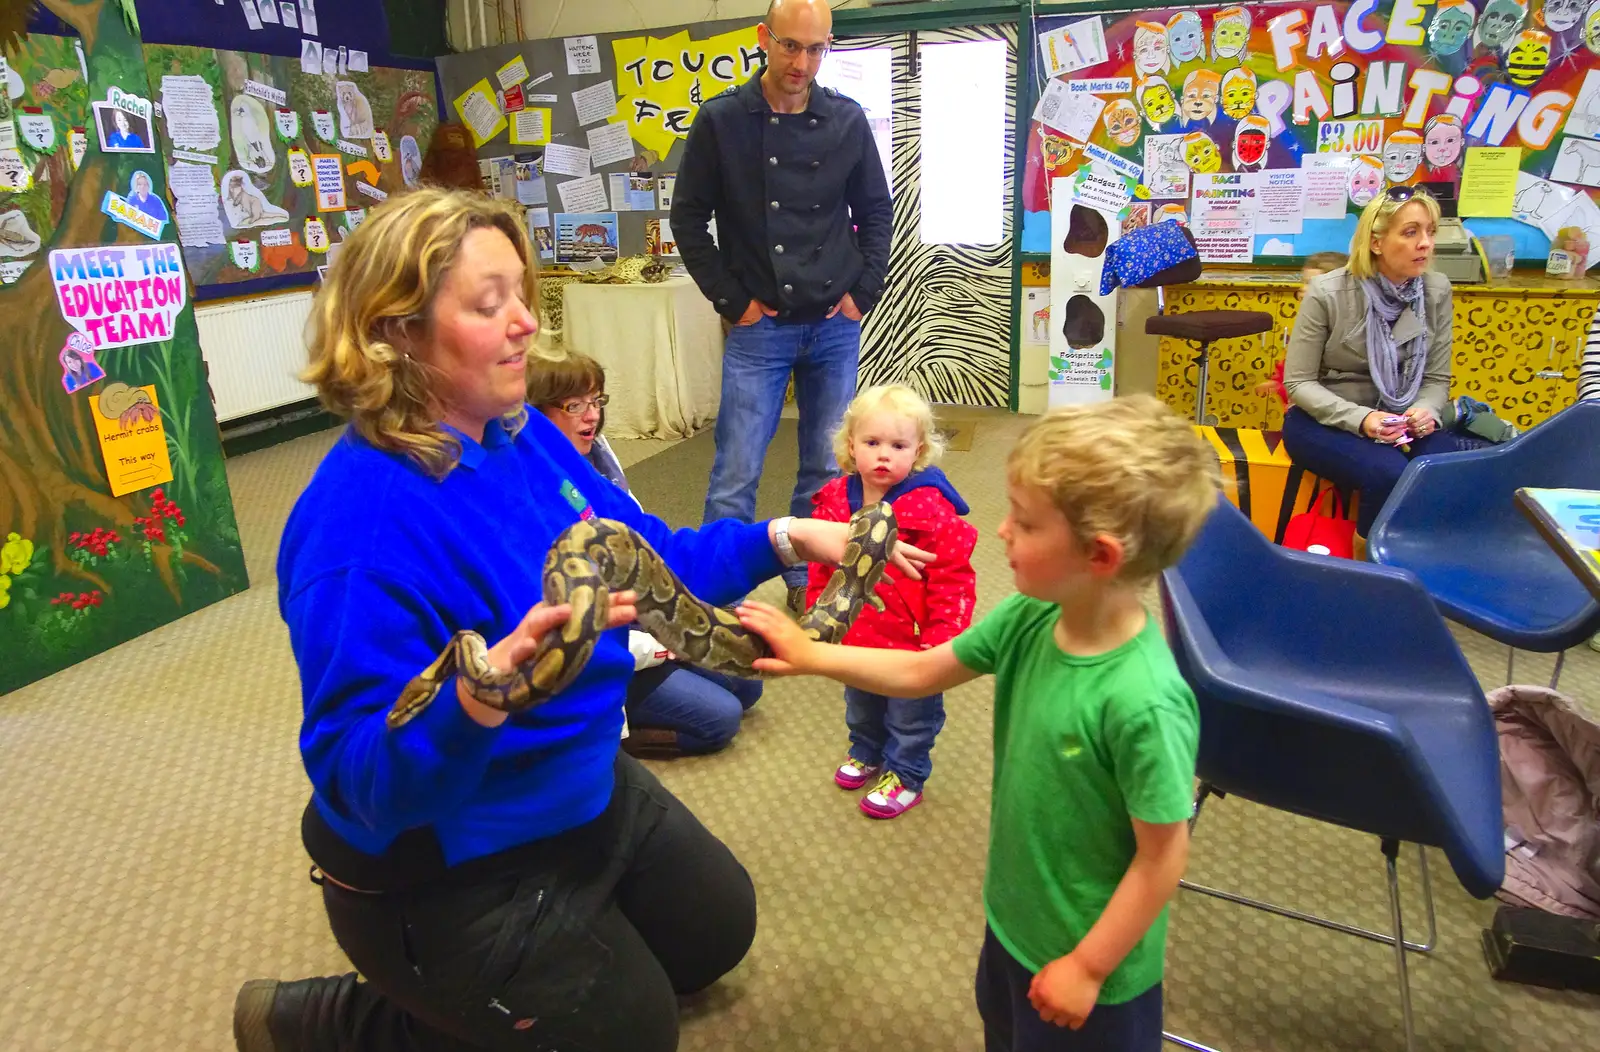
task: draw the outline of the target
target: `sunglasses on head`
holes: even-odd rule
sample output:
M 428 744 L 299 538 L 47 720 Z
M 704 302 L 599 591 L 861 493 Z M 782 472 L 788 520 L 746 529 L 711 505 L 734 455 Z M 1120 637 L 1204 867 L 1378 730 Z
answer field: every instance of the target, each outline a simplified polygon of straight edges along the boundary
M 1385 195 L 1388 200 L 1397 203 L 1403 203 L 1417 197 L 1429 197 L 1433 196 L 1425 189 L 1412 185 L 1393 185 L 1386 190 Z

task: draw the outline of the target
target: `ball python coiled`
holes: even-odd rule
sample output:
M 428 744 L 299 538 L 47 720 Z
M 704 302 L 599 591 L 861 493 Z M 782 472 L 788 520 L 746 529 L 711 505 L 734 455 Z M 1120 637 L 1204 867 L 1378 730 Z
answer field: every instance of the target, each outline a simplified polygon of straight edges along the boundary
M 772 654 L 763 638 L 743 626 L 734 613 L 696 598 L 641 535 L 620 521 L 592 518 L 574 523 L 554 540 L 543 566 L 544 601 L 549 605 L 572 604 L 567 623 L 545 634 L 530 658 L 508 671 L 492 667 L 483 635 L 471 630 L 457 631 L 443 652 L 404 688 L 386 719 L 390 730 L 406 724 L 428 706 L 451 675 L 459 675 L 472 699 L 493 708 L 515 714 L 545 702 L 565 688 L 580 674 L 607 625 L 611 592 L 635 591 L 638 623 L 685 663 L 739 677 L 761 677 L 753 662 Z M 863 507 L 851 517 L 845 555 L 815 605 L 799 621 L 807 635 L 822 642 L 839 643 L 865 603 L 881 610 L 883 605 L 874 593 L 895 547 L 897 523 L 891 506 L 882 502 Z

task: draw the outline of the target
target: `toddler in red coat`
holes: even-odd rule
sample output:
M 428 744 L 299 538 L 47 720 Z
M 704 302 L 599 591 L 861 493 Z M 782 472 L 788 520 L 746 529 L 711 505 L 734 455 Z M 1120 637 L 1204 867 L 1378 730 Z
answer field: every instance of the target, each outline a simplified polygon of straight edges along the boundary
M 910 580 L 889 566 L 876 589 L 884 610 L 864 607 L 843 641 L 848 645 L 923 651 L 953 639 L 970 625 L 975 605 L 975 574 L 970 561 L 978 531 L 960 517 L 968 512 L 967 504 L 935 463 L 944 450 L 928 404 L 910 388 L 898 384 L 872 387 L 860 393 L 848 407 L 834 440 L 834 451 L 843 475 L 829 482 L 814 496 L 814 518 L 844 522 L 863 505 L 887 500 L 895 511 L 900 540 L 936 553 L 936 559 L 923 568 L 923 581 Z M 890 697 L 845 687 L 846 718 L 851 744 L 848 756 L 834 771 L 834 782 L 850 791 L 878 779 L 860 802 L 861 811 L 874 818 L 894 818 L 920 802 L 931 767 L 931 747 L 946 718 L 942 693 L 916 698 Z M 808 575 L 807 606 L 814 604 L 834 570 L 814 563 Z

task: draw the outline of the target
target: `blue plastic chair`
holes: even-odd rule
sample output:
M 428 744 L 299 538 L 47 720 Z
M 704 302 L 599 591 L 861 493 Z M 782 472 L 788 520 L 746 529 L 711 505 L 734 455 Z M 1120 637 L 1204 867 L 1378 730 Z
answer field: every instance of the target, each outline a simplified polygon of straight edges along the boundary
M 1435 926 L 1425 857 L 1419 849 L 1431 933 L 1425 944 L 1405 941 L 1395 864 L 1400 841 L 1442 847 L 1462 885 L 1477 898 L 1491 897 L 1504 880 L 1503 833 L 1497 741 L 1490 710 L 1474 675 L 1422 586 L 1405 571 L 1289 550 L 1272 544 L 1233 506 L 1221 501 L 1184 559 L 1161 577 L 1168 642 L 1198 701 L 1201 718 L 1196 821 L 1207 795 L 1232 793 L 1264 805 L 1378 836 L 1386 862 L 1393 936 L 1374 932 L 1186 882 L 1184 887 L 1394 946 L 1407 1050 L 1415 1047 L 1405 953 L 1431 951 Z
M 1561 653 L 1600 632 L 1600 606 L 1512 501 L 1517 487 L 1600 489 L 1600 402 L 1582 402 L 1567 409 L 1507 443 L 1486 449 L 1418 458 L 1410 463 L 1369 532 L 1369 559 L 1380 564 L 1404 568 L 1417 575 L 1444 616 L 1513 648 L 1545 653 Z M 1560 677 L 1559 657 L 1551 686 Z

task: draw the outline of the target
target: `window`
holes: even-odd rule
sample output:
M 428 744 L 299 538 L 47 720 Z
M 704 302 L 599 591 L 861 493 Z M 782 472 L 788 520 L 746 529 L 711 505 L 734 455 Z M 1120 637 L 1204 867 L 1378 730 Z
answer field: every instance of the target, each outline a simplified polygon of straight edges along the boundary
M 817 74 L 816 83 L 826 87 L 831 87 L 859 103 L 865 112 L 883 167 L 886 182 L 893 191 L 892 162 L 892 48 L 843 50 L 837 46 L 825 56 Z
M 1007 43 L 1002 40 L 920 45 L 919 49 L 921 97 L 920 239 L 923 244 L 993 245 L 1003 240 Z

